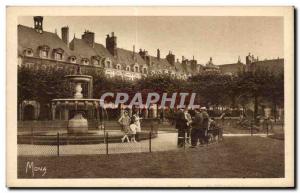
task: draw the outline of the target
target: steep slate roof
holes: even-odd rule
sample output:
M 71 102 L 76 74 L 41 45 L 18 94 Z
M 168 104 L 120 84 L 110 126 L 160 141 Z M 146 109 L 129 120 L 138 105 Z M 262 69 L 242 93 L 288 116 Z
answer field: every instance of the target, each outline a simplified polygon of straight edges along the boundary
M 150 56 L 149 54 L 151 64 L 150 65 L 151 69 L 156 70 L 163 70 L 161 69 L 174 70 L 175 72 L 175 67 L 170 64 L 167 60 L 166 58 L 160 58 L 158 61 L 158 58 L 153 56 Z
M 99 56 L 102 58 L 110 58 L 114 63 L 118 63 L 122 65 L 122 69 L 125 69 L 127 65 L 131 66 L 136 63 L 140 65 L 146 64 L 146 62 L 139 54 L 135 52 L 133 58 L 133 51 L 128 50 L 121 48 L 117 48 L 117 56 L 113 57 L 104 45 L 98 43 L 94 43 L 94 47 L 88 46 L 90 45 L 83 40 L 74 37 L 72 41 L 69 44 L 70 48 L 63 42 L 59 36 L 55 33 L 44 31 L 41 33 L 36 32 L 34 28 L 29 27 L 21 25 L 18 25 L 18 54 L 23 56 L 23 51 L 28 48 L 32 49 L 35 57 L 38 57 L 38 50 L 39 46 L 46 45 L 50 47 L 49 53 L 51 54 L 54 49 L 60 48 L 64 50 L 64 57 L 75 56 L 79 59 L 86 58 L 91 59 L 92 56 Z M 165 69 L 181 73 L 195 73 L 195 69 L 192 69 L 190 61 L 189 60 L 186 65 L 176 61 L 174 65 L 172 65 L 168 62 L 166 58 L 160 58 L 158 61 L 158 58 L 154 56 L 149 56 L 150 60 L 149 70 L 165 70 Z M 274 60 L 258 61 L 250 65 L 260 67 L 269 68 L 274 71 L 283 71 L 283 59 L 276 59 Z M 236 72 L 245 65 L 241 63 L 235 63 L 231 64 L 226 64 L 218 66 L 223 73 L 231 72 Z
M 174 65 L 175 67 L 176 72 L 185 73 L 186 73 L 186 69 L 181 63 L 176 61 Z
M 57 34 L 50 32 L 44 31 L 41 33 L 35 31 L 34 28 L 29 27 L 21 25 L 18 25 L 18 53 L 19 55 L 23 55 L 23 51 L 28 48 L 30 48 L 33 50 L 35 58 L 36 57 L 38 57 L 38 47 L 44 45 L 46 45 L 50 47 L 49 53 L 52 53 L 53 49 L 55 49 L 60 48 L 64 50 L 64 55 L 68 57 L 69 56 L 74 55 L 73 51 L 69 49 L 67 45 L 61 40 Z
M 124 64 L 129 65 L 131 65 L 137 63 L 140 65 L 146 64 L 145 60 L 143 60 L 143 59 L 138 53 L 134 53 L 134 57 L 133 56 L 133 51 L 131 51 L 121 48 L 117 48 L 117 62 L 124 65 Z M 134 58 L 135 57 L 135 60 Z
M 94 48 L 90 47 L 84 40 L 76 38 L 72 38 L 74 39 L 69 43 L 71 49 L 75 51 L 74 52 L 76 56 L 78 59 L 87 58 L 90 60 L 92 56 L 94 56 L 98 55 Z
M 253 66 L 257 69 L 265 69 L 270 71 L 274 73 L 275 74 L 279 74 L 284 72 L 284 59 L 280 58 L 277 59 L 265 60 L 254 62 L 250 65 Z
M 50 49 L 48 53 L 52 55 L 53 49 L 61 48 L 64 52 L 64 58 L 66 59 L 70 56 L 76 56 L 79 60 L 83 58 L 88 58 L 89 60 L 94 56 L 99 56 L 102 58 L 109 58 L 114 64 L 118 63 L 122 65 L 122 69 L 125 69 L 127 65 L 131 66 L 136 63 L 140 65 L 146 64 L 146 62 L 138 53 L 134 52 L 134 58 L 133 55 L 133 51 L 128 50 L 121 48 L 117 48 L 117 55 L 113 57 L 104 45 L 98 43 L 94 43 L 94 47 L 88 46 L 90 45 L 83 40 L 74 37 L 72 41 L 69 43 L 69 47 L 63 42 L 59 36 L 55 33 L 44 31 L 42 33 L 36 32 L 34 28 L 29 27 L 21 25 L 18 25 L 18 55 L 23 55 L 24 50 L 28 48 L 33 50 L 34 57 L 39 57 L 39 53 L 38 50 L 40 46 L 48 46 Z M 162 58 L 158 60 L 157 57 L 149 56 L 150 59 L 149 70 L 165 70 L 165 69 L 181 73 L 188 73 L 193 74 L 198 72 L 198 70 L 192 68 L 191 61 L 187 61 L 187 65 L 176 61 L 174 65 L 172 65 L 168 62 L 166 58 Z M 278 59 L 266 60 L 253 62 L 248 66 L 252 69 L 257 69 L 261 68 L 270 70 L 276 74 L 283 73 L 284 69 L 284 59 Z M 235 73 L 244 68 L 245 68 L 244 63 L 237 63 L 218 65 L 203 65 L 197 64 L 197 67 L 204 69 L 214 68 L 218 69 L 223 73 Z
M 242 70 L 244 70 L 242 69 L 246 66 L 242 63 L 241 63 L 237 62 L 239 63 L 225 64 L 219 65 L 219 68 L 221 72 L 226 74 L 231 73 L 237 73 Z
M 195 73 L 191 66 L 192 66 L 191 61 L 187 61 L 187 64 L 183 64 L 182 63 L 183 67 L 187 73 L 194 74 Z
M 94 43 L 94 49 L 98 55 L 102 57 L 109 58 L 110 58 L 113 62 L 114 58 L 106 48 L 104 45 L 98 43 Z

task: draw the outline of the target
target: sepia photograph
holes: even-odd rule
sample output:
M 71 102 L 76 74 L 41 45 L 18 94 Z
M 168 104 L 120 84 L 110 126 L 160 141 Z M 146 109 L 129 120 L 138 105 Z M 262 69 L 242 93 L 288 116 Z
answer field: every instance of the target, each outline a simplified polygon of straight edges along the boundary
M 7 186 L 12 187 L 294 187 L 294 70 L 294 7 L 93 7 L 7 7 L 7 158 Z

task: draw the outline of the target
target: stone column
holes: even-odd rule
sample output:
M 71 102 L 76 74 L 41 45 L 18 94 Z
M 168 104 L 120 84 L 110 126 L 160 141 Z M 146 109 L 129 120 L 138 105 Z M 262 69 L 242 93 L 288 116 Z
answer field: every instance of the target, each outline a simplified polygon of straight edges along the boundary
M 64 120 L 68 120 L 69 118 L 69 111 L 66 107 L 64 110 Z
M 56 106 L 55 103 L 52 103 L 51 107 L 52 113 L 52 120 L 55 120 L 55 116 L 56 112 L 55 114 L 56 110 Z
M 92 98 L 93 94 L 93 77 L 91 77 L 91 78 L 88 84 L 89 84 L 89 96 L 87 97 Z
M 163 108 L 161 108 L 162 117 L 162 121 L 164 121 L 165 117 L 165 109 Z
M 62 111 L 60 107 L 59 114 L 59 120 L 62 120 Z
M 23 106 L 21 102 L 19 105 L 19 120 L 23 121 Z
M 280 121 L 284 121 L 284 109 L 282 108 L 278 108 L 278 120 Z
M 157 104 L 152 104 L 152 108 L 153 118 L 157 118 Z
M 143 110 L 145 110 L 145 118 L 148 118 L 149 114 L 148 116 L 148 108 L 147 107 Z

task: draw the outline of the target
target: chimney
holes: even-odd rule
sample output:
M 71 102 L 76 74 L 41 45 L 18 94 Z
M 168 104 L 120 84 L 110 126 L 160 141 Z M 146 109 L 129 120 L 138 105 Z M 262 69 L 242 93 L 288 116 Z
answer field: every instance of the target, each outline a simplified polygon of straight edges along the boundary
M 169 53 L 166 57 L 166 60 L 172 65 L 176 64 L 175 63 L 175 55 L 171 53 L 173 52 L 169 51 Z
M 41 16 L 34 16 L 34 28 L 37 32 L 42 33 L 43 31 L 43 17 Z
M 161 50 L 157 49 L 157 60 L 160 60 L 160 51 Z
M 106 41 L 106 49 L 114 56 L 118 55 L 117 54 L 117 38 L 114 34 L 114 32 L 112 32 L 111 34 L 111 38 L 108 33 L 108 36 L 107 34 Z
M 95 35 L 94 33 L 89 31 L 85 31 L 84 34 L 83 34 L 81 39 L 83 39 L 87 44 L 88 42 L 89 46 L 94 47 L 94 43 Z
M 67 26 L 63 27 L 61 29 L 61 37 L 63 42 L 68 46 L 69 44 L 69 27 Z
M 247 57 L 246 55 L 246 64 L 248 65 L 252 63 L 251 59 L 251 55 L 250 51 Z
M 182 56 L 182 62 L 186 59 L 184 58 L 186 57 Z

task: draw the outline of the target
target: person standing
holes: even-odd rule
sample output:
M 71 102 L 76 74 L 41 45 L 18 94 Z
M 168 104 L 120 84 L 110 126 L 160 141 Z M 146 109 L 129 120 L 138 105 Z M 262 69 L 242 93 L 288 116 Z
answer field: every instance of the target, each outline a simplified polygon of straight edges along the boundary
M 182 107 L 176 114 L 175 117 L 175 126 L 178 131 L 178 135 L 177 144 L 178 147 L 183 147 L 185 142 L 184 137 L 185 139 L 185 131 L 187 120 L 185 118 L 184 112 Z
M 194 148 L 195 148 L 198 142 L 198 140 L 200 141 L 201 132 L 203 119 L 202 115 L 199 110 L 200 109 L 196 109 L 195 111 L 195 115 L 192 121 L 191 126 L 192 124 L 191 137 L 191 146 L 189 147 Z
M 202 145 L 208 142 L 207 135 L 208 128 L 209 122 L 209 115 L 208 115 L 206 107 L 202 107 L 201 106 L 200 111 L 202 115 L 202 127 L 200 133 L 200 145 Z
M 131 142 L 130 141 L 128 137 L 128 135 L 130 131 L 129 124 L 130 126 L 130 118 L 128 114 L 128 111 L 124 111 L 123 116 L 122 114 L 118 121 L 120 124 L 121 125 L 123 134 L 124 134 L 122 138 L 121 137 L 122 144 L 125 140 L 126 138 L 127 142 Z
M 137 111 L 134 111 L 134 113 L 132 117 L 133 121 L 136 126 L 136 140 L 139 141 L 139 135 L 141 132 L 141 127 L 140 120 L 142 119 L 139 115 Z
M 185 130 L 186 142 L 189 143 L 190 143 L 191 139 L 190 140 L 191 134 L 191 127 L 192 119 L 190 113 L 188 112 L 188 108 L 186 107 L 184 111 L 184 115 L 186 120 L 186 125 Z
M 135 122 L 131 122 L 129 128 L 130 126 L 130 133 L 129 131 L 130 134 L 131 142 L 133 142 L 137 143 L 136 138 L 137 126 Z

